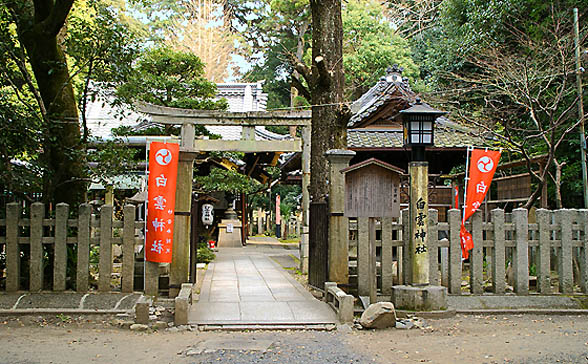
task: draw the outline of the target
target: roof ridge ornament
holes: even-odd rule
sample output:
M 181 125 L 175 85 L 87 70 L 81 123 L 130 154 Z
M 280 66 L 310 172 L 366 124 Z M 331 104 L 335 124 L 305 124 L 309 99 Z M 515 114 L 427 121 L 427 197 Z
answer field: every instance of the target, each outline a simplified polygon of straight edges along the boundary
M 392 66 L 387 68 L 386 71 L 386 81 L 389 83 L 401 83 L 403 80 L 402 74 L 404 70 L 404 68 L 403 67 L 399 67 L 397 63 Z

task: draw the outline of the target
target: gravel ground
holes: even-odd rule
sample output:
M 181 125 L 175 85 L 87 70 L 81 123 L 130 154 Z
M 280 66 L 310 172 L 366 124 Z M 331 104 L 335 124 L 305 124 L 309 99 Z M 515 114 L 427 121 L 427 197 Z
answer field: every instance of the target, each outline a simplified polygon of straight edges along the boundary
M 525 315 L 493 316 L 489 315 L 459 316 L 442 320 L 427 320 L 424 328 L 405 330 L 394 329 L 321 332 L 313 331 L 195 332 L 188 331 L 178 332 L 158 331 L 138 332 L 120 328 L 105 317 L 34 317 L 0 318 L 0 364 L 91 363 L 209 363 L 231 364 L 260 363 L 304 364 L 317 363 L 507 363 L 588 363 L 588 316 L 537 316 Z
M 340 339 L 340 335 L 336 333 L 324 332 L 299 332 L 293 333 L 275 332 L 257 335 L 263 337 L 273 337 L 277 340 L 265 352 L 259 351 L 237 350 L 223 350 L 197 355 L 191 363 L 211 364 L 216 363 L 231 364 L 254 363 L 266 364 L 285 363 L 298 363 L 302 364 L 319 363 L 368 363 L 373 361 L 366 356 L 351 352 Z

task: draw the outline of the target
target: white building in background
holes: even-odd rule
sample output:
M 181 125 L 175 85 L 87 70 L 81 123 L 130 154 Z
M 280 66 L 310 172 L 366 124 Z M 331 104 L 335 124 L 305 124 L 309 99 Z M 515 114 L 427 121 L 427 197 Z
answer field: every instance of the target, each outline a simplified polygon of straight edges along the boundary
M 142 128 L 152 125 L 148 115 L 138 113 L 123 107 L 112 107 L 104 96 L 89 103 L 86 110 L 87 126 L 92 137 L 106 139 L 112 138 L 111 129 L 123 126 Z M 263 81 L 255 83 L 218 83 L 216 99 L 225 98 L 228 102 L 228 111 L 233 112 L 262 111 L 266 110 L 267 94 L 262 91 Z M 240 140 L 242 128 L 238 126 L 206 126 L 211 133 L 219 135 L 225 140 Z M 261 140 L 282 139 L 284 136 L 267 131 L 264 127 L 256 127 L 256 139 Z
M 125 107 L 112 107 L 108 95 L 89 102 L 86 108 L 86 121 L 90 137 L 103 140 L 108 140 L 113 138 L 111 130 L 122 126 L 126 126 L 140 130 L 154 125 L 148 115 L 133 111 Z M 253 83 L 218 83 L 216 99 L 226 98 L 228 104 L 228 111 L 233 112 L 265 111 L 268 97 L 262 90 L 263 81 Z M 242 133 L 242 126 L 205 126 L 210 133 L 220 135 L 223 140 L 240 140 Z M 112 182 L 116 189 L 141 189 L 145 181 L 139 182 L 132 178 L 122 176 Z M 290 136 L 273 133 L 258 125 L 255 129 L 256 140 L 278 140 L 287 138 Z M 146 136 L 131 136 L 124 139 L 134 146 L 145 145 L 150 138 Z M 89 189 L 105 189 L 100 183 L 92 183 Z

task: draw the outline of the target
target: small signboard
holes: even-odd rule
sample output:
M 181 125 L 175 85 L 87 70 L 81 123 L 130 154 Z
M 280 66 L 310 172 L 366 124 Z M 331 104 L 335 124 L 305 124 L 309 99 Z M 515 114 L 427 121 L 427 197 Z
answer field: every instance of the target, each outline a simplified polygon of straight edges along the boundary
M 226 227 L 227 234 L 228 233 L 233 233 L 233 225 L 232 223 L 228 223 Z
M 399 217 L 400 195 L 399 190 L 400 180 L 400 176 L 404 171 L 399 168 L 374 158 L 371 158 L 341 170 L 345 175 L 345 216 L 350 217 Z

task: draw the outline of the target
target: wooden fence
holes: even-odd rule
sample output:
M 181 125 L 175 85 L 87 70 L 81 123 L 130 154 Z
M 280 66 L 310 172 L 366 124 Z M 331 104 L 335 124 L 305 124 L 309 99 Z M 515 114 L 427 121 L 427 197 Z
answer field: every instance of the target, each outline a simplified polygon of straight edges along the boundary
M 69 205 L 63 203 L 55 205 L 55 217 L 45 218 L 45 206 L 41 203 L 33 203 L 25 217 L 19 203 L 8 203 L 6 207 L 6 219 L 0 219 L 0 253 L 5 254 L 5 267 L 4 272 L 0 268 L 0 276 L 5 282 L 5 291 L 10 292 L 21 290 L 38 291 L 42 290 L 63 291 L 67 289 L 74 289 L 79 292 L 86 292 L 95 286 L 101 292 L 115 291 L 134 292 L 135 247 L 144 243 L 140 236 L 145 222 L 135 220 L 135 206 L 129 205 L 123 207 L 123 221 L 113 220 L 113 206 L 102 205 L 99 216 L 93 215 L 91 206 L 87 204 L 80 205 L 77 219 L 70 219 Z M 113 248 L 116 244 L 121 247 L 122 255 L 121 262 L 113 264 Z M 157 281 L 157 269 L 146 267 L 147 281 Z M 113 266 L 120 270 L 113 275 Z M 91 280 L 97 276 L 97 283 Z
M 460 210 L 448 210 L 448 222 L 437 222 L 438 210 L 429 210 L 428 242 L 431 284 L 447 286 L 450 294 L 462 295 L 463 279 L 469 277 L 469 289 L 463 290 L 475 294 L 481 294 L 488 291 L 503 295 L 507 290 L 507 267 L 511 266 L 512 288 L 517 295 L 528 295 L 530 290 L 542 294 L 588 292 L 588 210 L 561 210 L 553 211 L 538 209 L 533 219 L 537 222 L 529 223 L 527 209 L 515 209 L 511 214 L 499 209 L 492 210 L 487 223 L 483 221 L 481 212 L 476 213 L 467 225 L 473 236 L 475 247 L 471 252 L 469 262 L 462 264 L 459 232 L 461 221 Z M 408 229 L 403 229 L 408 223 L 408 211 L 404 209 L 398 222 L 390 218 L 360 218 L 349 221 L 350 276 L 357 276 L 358 295 L 368 295 L 373 281 L 377 282 L 378 294 L 386 296 L 390 295 L 392 285 L 409 283 L 410 261 L 408 254 Z M 370 256 L 370 244 L 375 247 L 376 259 Z

